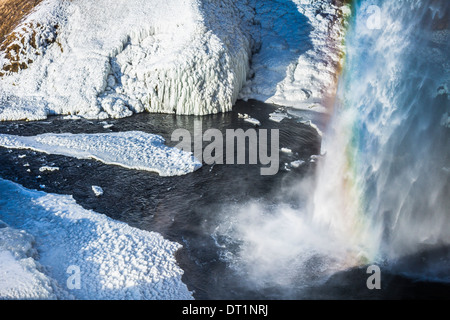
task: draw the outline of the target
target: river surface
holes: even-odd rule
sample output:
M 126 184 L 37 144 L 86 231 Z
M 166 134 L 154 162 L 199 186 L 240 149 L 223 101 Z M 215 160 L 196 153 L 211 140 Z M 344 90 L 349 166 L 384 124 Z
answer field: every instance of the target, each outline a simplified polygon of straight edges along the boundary
M 316 299 L 369 298 L 440 297 L 444 291 L 448 294 L 449 287 L 443 283 L 418 282 L 393 273 L 385 274 L 383 289 L 376 292 L 368 290 L 366 286 L 367 273 L 364 266 L 352 268 L 327 275 L 315 271 L 319 263 L 314 256 L 307 262 L 311 269 L 297 269 L 295 264 L 283 266 L 278 272 L 272 270 L 261 277 L 273 277 L 277 280 L 261 279 L 255 281 L 252 268 L 259 269 L 261 265 L 242 264 L 234 260 L 246 260 L 239 256 L 243 239 L 239 239 L 239 234 L 228 230 L 232 224 L 249 222 L 249 227 L 258 226 L 256 219 L 270 219 L 271 212 L 283 204 L 302 214 L 314 187 L 316 166 L 320 159 L 321 138 L 316 129 L 302 122 L 310 120 L 323 130 L 327 119 L 322 115 L 306 111 L 291 111 L 289 117 L 279 123 L 269 120 L 269 113 L 274 112 L 278 107 L 255 101 L 239 101 L 232 112 L 202 117 L 141 113 L 125 119 L 103 121 L 83 120 L 65 120 L 60 117 L 54 117 L 44 121 L 30 122 L 10 122 L 0 123 L 0 133 L 23 135 L 34 135 L 46 133 L 93 133 L 138 130 L 163 136 L 168 146 L 175 146 L 179 142 L 171 141 L 171 134 L 177 128 L 188 129 L 192 134 L 201 120 L 203 130 L 214 128 L 221 130 L 241 128 L 245 130 L 255 127 L 237 115 L 246 113 L 262 122 L 259 129 L 280 129 L 280 148 L 289 148 L 292 152 L 280 152 L 280 167 L 277 175 L 265 176 L 260 174 L 261 165 L 205 165 L 194 173 L 175 177 L 161 177 L 154 173 L 107 165 L 94 160 L 82 160 L 62 156 L 45 154 L 27 150 L 11 150 L 0 147 L 0 177 L 19 183 L 28 188 L 42 190 L 49 193 L 70 194 L 82 206 L 144 230 L 159 232 L 166 238 L 184 245 L 177 254 L 177 260 L 184 273 L 183 280 L 197 299 Z M 247 203 L 258 203 L 268 210 L 268 216 L 248 215 L 248 219 L 237 219 L 238 213 L 248 207 Z M 97 198 L 91 190 L 93 185 L 101 186 L 105 193 Z M 289 283 L 277 281 L 289 269 Z M 38 171 L 43 166 L 59 167 L 58 171 Z M 441 255 L 442 251 L 449 253 L 447 248 L 439 248 L 438 253 L 426 252 L 427 256 Z M 297 159 L 305 162 L 297 167 L 289 164 Z M 287 230 L 278 230 L 280 235 L 296 229 L 291 227 Z M 282 243 L 281 247 L 289 247 L 290 243 Z M 256 264 L 261 264 L 263 260 L 252 260 Z M 303 187 L 296 188 L 302 180 Z M 269 250 L 266 258 L 271 259 Z M 421 257 L 411 257 L 416 260 Z

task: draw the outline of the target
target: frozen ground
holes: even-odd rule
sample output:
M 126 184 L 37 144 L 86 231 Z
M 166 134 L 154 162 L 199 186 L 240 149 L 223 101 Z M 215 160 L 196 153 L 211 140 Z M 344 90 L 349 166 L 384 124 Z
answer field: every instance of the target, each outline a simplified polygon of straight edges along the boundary
M 18 149 L 31 149 L 36 151 L 74 157 L 81 159 L 94 159 L 108 164 L 119 165 L 127 168 L 157 172 L 160 176 L 170 176 L 187 174 L 200 168 L 202 164 L 190 153 L 164 145 L 164 139 L 160 136 L 137 131 L 129 131 L 127 132 L 88 134 L 46 134 L 35 136 L 21 136 L 0 134 L 0 146 Z M 44 170 L 53 170 L 48 168 L 40 168 Z
M 331 0 L 278 0 L 274 1 L 238 0 L 197 1 L 191 0 L 128 0 L 71 1 L 45 0 L 14 30 L 0 55 L 0 120 L 43 119 L 52 114 L 60 114 L 93 118 L 119 118 L 143 111 L 200 115 L 229 111 L 238 97 L 245 99 L 251 98 L 278 104 L 324 111 L 323 99 L 333 93 L 336 71 L 339 63 L 342 28 L 338 18 L 343 11 L 331 4 Z
M 50 194 L 26 189 L 14 183 L 0 179 L 0 229 L 0 299 L 74 299 L 193 299 L 191 294 L 181 280 L 183 272 L 177 265 L 174 254 L 180 248 L 179 244 L 165 240 L 161 235 L 133 228 L 124 223 L 117 222 L 103 215 L 84 209 L 75 202 L 71 196 Z M 67 285 L 78 283 L 70 277 L 79 269 L 79 288 Z

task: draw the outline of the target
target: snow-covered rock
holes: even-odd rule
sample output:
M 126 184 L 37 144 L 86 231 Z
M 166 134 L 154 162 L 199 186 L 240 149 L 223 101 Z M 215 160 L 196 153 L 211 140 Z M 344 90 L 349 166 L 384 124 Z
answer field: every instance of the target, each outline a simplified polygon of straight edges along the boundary
M 38 120 L 54 114 L 100 119 L 126 117 L 141 111 L 202 115 L 230 111 L 237 98 L 251 98 L 283 105 L 324 111 L 323 100 L 333 92 L 341 51 L 342 29 L 341 18 L 344 12 L 329 0 L 105 0 L 92 1 L 82 0 L 64 1 L 44 0 L 13 32 L 13 40 L 0 55 L 0 120 Z
M 69 1 L 45 0 L 14 31 L 15 39 L 0 56 L 0 120 L 26 119 L 31 120 L 42 119 L 51 114 L 79 115 L 90 118 L 125 117 L 145 110 L 156 112 L 203 115 L 231 110 L 246 79 L 249 66 L 250 48 L 250 36 L 242 32 L 240 12 L 232 0 L 205 1 L 185 0 L 100 0 L 96 1 L 78 0 Z M 19 70 L 14 70 L 13 64 L 20 65 Z

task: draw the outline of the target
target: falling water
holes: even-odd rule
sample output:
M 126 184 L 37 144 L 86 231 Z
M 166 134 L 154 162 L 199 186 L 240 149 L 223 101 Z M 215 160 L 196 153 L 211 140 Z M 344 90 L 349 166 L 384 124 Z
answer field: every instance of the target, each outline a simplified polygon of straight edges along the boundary
M 224 221 L 218 226 L 213 235 L 219 246 L 224 260 L 255 288 L 278 287 L 289 296 L 289 292 L 306 289 L 310 286 L 325 284 L 331 276 L 341 271 L 369 264 L 378 264 L 384 270 L 414 277 L 450 282 L 448 266 L 450 259 L 450 154 L 449 104 L 450 68 L 448 57 L 450 34 L 449 26 L 450 4 L 449 0 L 406 0 L 398 1 L 353 1 L 345 43 L 346 56 L 331 117 L 323 136 L 322 151 L 317 170 L 313 176 L 302 177 L 292 188 L 281 190 L 281 199 L 288 194 L 297 194 L 298 203 L 266 203 L 262 200 L 225 208 Z
M 334 113 L 327 133 L 324 138 L 322 151 L 327 154 L 319 170 L 314 201 L 313 221 L 328 232 L 350 244 L 357 255 L 368 262 L 383 261 L 393 262 L 403 257 L 450 244 L 450 130 L 448 124 L 450 109 L 448 90 L 450 83 L 450 66 L 449 62 L 450 42 L 449 18 L 450 14 L 450 2 L 446 0 L 416 0 L 378 1 L 358 1 L 352 4 L 352 15 L 346 41 L 346 61 L 339 88 Z

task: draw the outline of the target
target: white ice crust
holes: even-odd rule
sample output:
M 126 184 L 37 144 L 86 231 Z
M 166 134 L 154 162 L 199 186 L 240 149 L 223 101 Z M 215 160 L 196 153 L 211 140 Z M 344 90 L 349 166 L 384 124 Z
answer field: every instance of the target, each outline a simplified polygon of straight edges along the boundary
M 21 136 L 0 134 L 0 146 L 18 149 L 29 149 L 50 154 L 55 154 L 73 157 L 81 159 L 94 159 L 109 164 L 117 165 L 131 169 L 143 170 L 155 172 L 162 176 L 170 176 L 183 175 L 194 171 L 201 167 L 201 163 L 190 153 L 174 148 L 169 147 L 164 144 L 164 140 L 161 136 L 137 131 L 128 131 L 126 132 L 87 134 L 72 134 L 68 133 L 58 134 L 45 134 L 34 136 Z
M 51 194 L 30 190 L 12 182 L 0 179 L 0 222 L 0 299 L 184 299 L 192 299 L 192 294 L 181 280 L 183 272 L 177 265 L 174 254 L 181 246 L 177 243 L 166 240 L 158 233 L 145 231 L 131 227 L 124 223 L 115 221 L 102 214 L 87 210 L 78 205 L 71 196 Z M 79 286 L 70 286 L 73 273 L 79 267 Z

